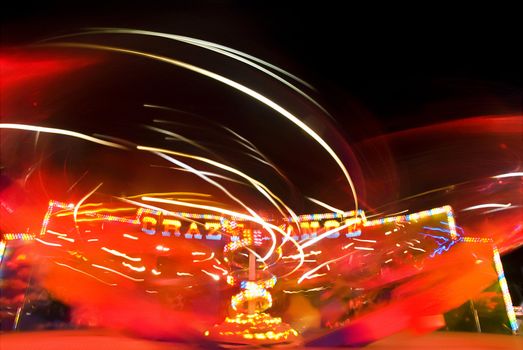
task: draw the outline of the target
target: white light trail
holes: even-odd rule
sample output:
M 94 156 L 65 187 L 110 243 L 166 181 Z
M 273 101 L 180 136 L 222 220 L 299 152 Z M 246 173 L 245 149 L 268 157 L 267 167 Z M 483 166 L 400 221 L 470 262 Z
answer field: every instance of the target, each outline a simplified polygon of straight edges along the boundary
M 133 281 L 138 282 L 142 282 L 145 280 L 143 279 L 138 279 L 127 275 L 120 272 L 107 267 L 95 264 L 91 264 L 93 267 L 105 270 L 116 274 Z
M 494 178 L 499 178 L 516 177 L 523 177 L 523 172 L 510 172 L 512 173 L 507 173 L 495 176 L 492 177 Z
M 208 272 L 208 271 L 202 269 L 201 271 L 203 272 L 212 278 L 216 281 L 219 281 L 220 280 L 220 276 L 216 274 Z
M 194 258 L 193 263 L 198 263 L 211 260 L 214 258 L 215 254 L 213 251 L 212 253 L 208 258 L 202 259 L 195 259 Z
M 56 262 L 54 263 L 60 266 L 65 267 L 74 271 L 78 272 L 101 282 L 107 285 L 112 286 L 117 286 L 117 284 L 115 284 L 109 283 L 98 278 L 84 271 L 77 269 L 65 264 L 54 261 Z
M 37 240 L 38 242 L 43 244 L 49 246 L 61 247 L 62 245 L 57 243 L 53 243 L 42 240 L 38 238 L 35 238 L 36 242 Z
M 106 146 L 122 149 L 127 149 L 127 147 L 100 139 L 76 132 L 68 130 L 53 128 L 44 127 L 22 124 L 4 123 L 0 123 L 0 129 L 11 129 L 31 131 L 48 133 L 64 135 L 74 137 Z
M 482 204 L 469 207 L 461 210 L 463 211 L 467 211 L 479 209 L 488 208 L 507 208 L 511 206 L 511 203 L 504 204 L 492 203 L 485 203 L 487 204 Z
M 316 141 L 331 157 L 339 167 L 348 183 L 352 193 L 356 212 L 358 208 L 358 202 L 355 187 L 346 167 L 338 156 L 330 146 L 311 128 L 293 114 L 275 102 L 248 87 L 226 77 L 194 65 L 166 57 L 133 50 L 107 46 L 90 44 L 72 43 L 60 43 L 53 46 L 72 47 L 87 48 L 117 52 L 125 53 L 149 58 L 168 63 L 194 72 L 205 76 L 229 86 L 255 99 L 273 110 L 289 120 L 301 129 Z
M 122 262 L 122 265 L 129 268 L 130 269 L 137 272 L 144 272 L 146 270 L 145 266 L 136 267 L 126 262 Z
M 137 258 L 131 257 L 125 254 L 113 249 L 105 248 L 107 247 L 103 247 L 100 249 L 106 251 L 106 252 L 116 256 L 122 257 L 128 260 L 136 262 L 143 260 L 141 258 Z

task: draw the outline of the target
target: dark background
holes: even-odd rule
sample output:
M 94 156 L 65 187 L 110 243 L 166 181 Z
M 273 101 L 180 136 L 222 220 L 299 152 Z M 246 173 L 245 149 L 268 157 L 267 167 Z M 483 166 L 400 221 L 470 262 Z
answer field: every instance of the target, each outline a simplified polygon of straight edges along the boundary
M 313 84 L 324 98 L 323 102 L 340 123 L 346 125 L 367 113 L 377 119 L 384 132 L 450 119 L 470 116 L 521 112 L 521 95 L 523 83 L 521 64 L 521 28 L 515 7 L 486 5 L 462 6 L 426 3 L 422 6 L 369 4 L 365 5 L 341 5 L 336 2 L 301 3 L 222 1 L 160 1 L 138 2 L 112 1 L 105 3 L 93 1 L 51 2 L 12 2 L 1 11 L 2 28 L 1 39 L 3 47 L 26 43 L 90 26 L 105 26 L 147 29 L 192 36 L 227 45 L 261 57 L 285 68 Z M 357 139 L 367 136 L 359 133 L 350 137 Z
M 14 1 L 3 7 L 1 13 L 1 44 L 3 48 L 21 45 L 89 26 L 123 27 L 153 30 L 196 37 L 230 46 L 257 56 L 289 70 L 314 85 L 320 93 L 320 100 L 340 124 L 342 133 L 351 141 L 356 142 L 372 136 L 448 120 L 483 115 L 522 114 L 523 78 L 521 47 L 522 36 L 520 11 L 507 5 L 478 5 L 461 6 L 425 3 L 421 5 L 385 5 L 373 1 L 364 5 L 340 5 L 338 1 L 313 3 L 216 1 L 199 2 L 187 1 L 151 2 L 133 2 L 115 1 L 104 3 L 94 1 L 58 2 L 32 2 Z M 509 280 L 521 279 L 521 249 L 503 257 Z M 515 305 L 521 302 L 521 292 L 513 291 Z M 354 123 L 369 123 L 369 127 L 351 128 Z

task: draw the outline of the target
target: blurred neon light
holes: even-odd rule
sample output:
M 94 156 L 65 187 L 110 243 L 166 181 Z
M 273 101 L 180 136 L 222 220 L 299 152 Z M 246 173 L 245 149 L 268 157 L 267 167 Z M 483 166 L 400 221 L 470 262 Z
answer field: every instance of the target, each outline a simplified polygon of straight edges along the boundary
M 32 234 L 24 233 L 7 233 L 5 234 L 4 234 L 2 239 L 6 241 L 17 240 L 28 241 L 36 239 L 34 238 L 36 237 Z
M 502 291 L 506 309 L 509 320 L 510 326 L 514 334 L 517 332 L 518 328 L 516 317 L 513 306 L 506 279 L 504 272 L 503 267 L 498 249 L 495 247 L 493 250 L 493 256 L 496 270 L 498 274 L 498 278 L 500 286 Z
M 381 225 L 389 223 L 396 223 L 414 221 L 430 216 L 446 213 L 449 228 L 449 232 L 452 240 L 457 240 L 459 236 L 456 231 L 456 227 L 454 215 L 451 206 L 447 205 L 444 206 L 427 210 L 416 213 L 404 215 L 382 218 L 368 221 L 364 221 L 363 226 L 367 227 L 372 226 Z

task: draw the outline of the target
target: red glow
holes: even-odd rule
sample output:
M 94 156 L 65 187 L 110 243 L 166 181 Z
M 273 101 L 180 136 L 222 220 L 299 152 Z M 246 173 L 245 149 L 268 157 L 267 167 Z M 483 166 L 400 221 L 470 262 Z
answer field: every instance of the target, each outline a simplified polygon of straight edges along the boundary
M 40 79 L 66 73 L 92 64 L 96 62 L 93 58 L 75 57 L 54 57 L 50 58 L 44 57 L 39 58 L 14 55 L 15 56 L 0 56 L 0 88 L 5 94 L 5 90 L 16 87 L 31 80 Z M 36 101 L 32 102 L 36 105 Z

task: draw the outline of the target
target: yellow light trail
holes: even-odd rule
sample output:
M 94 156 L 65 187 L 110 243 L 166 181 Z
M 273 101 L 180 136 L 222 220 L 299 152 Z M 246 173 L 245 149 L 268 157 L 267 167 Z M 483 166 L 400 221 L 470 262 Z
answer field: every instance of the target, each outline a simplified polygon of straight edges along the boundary
M 246 205 L 238 198 L 231 193 L 224 187 L 215 181 L 202 174 L 197 170 L 190 166 L 178 160 L 159 152 L 152 152 L 159 156 L 173 163 L 183 167 L 189 170 L 199 177 L 218 188 L 228 196 L 239 204 L 251 214 L 252 216 L 257 218 L 259 223 L 261 224 L 272 237 L 272 245 L 263 260 L 265 260 L 269 258 L 274 250 L 276 245 L 276 237 L 270 226 L 253 210 Z M 179 203 L 181 202 L 172 200 L 169 202 L 173 203 L 175 202 Z M 151 198 L 149 197 L 142 197 L 142 201 L 145 198 Z M 201 206 L 210 208 L 211 206 Z M 192 203 L 191 203 L 191 205 L 197 205 Z M 211 207 L 216 209 L 217 207 Z
M 215 254 L 213 251 L 210 256 L 208 258 L 202 259 L 195 259 L 194 258 L 193 263 L 198 263 L 208 261 L 213 259 L 215 255 Z
M 38 242 L 43 244 L 49 246 L 61 247 L 62 245 L 61 244 L 53 243 L 42 240 L 38 238 L 35 238 L 36 242 L 37 240 Z
M 77 219 L 78 211 L 82 203 L 88 198 L 97 190 L 104 184 L 102 183 L 101 183 L 83 197 L 77 204 L 74 208 L 73 212 L 73 216 L 76 227 L 78 230 Z
M 213 160 L 203 157 L 180 152 L 160 148 L 144 146 L 137 146 L 137 149 L 152 152 L 159 155 L 159 154 L 164 153 L 183 157 L 200 161 L 237 175 L 245 179 L 255 187 L 264 197 L 268 199 L 283 216 L 287 216 L 274 201 L 275 200 L 279 202 L 284 207 L 296 223 L 298 219 L 297 215 L 278 197 L 274 194 L 262 183 L 237 169 Z M 169 160 L 173 158 L 167 158 L 163 157 L 164 159 Z M 200 174 L 204 174 L 202 171 Z M 297 225 L 297 226 L 299 230 L 299 225 Z

